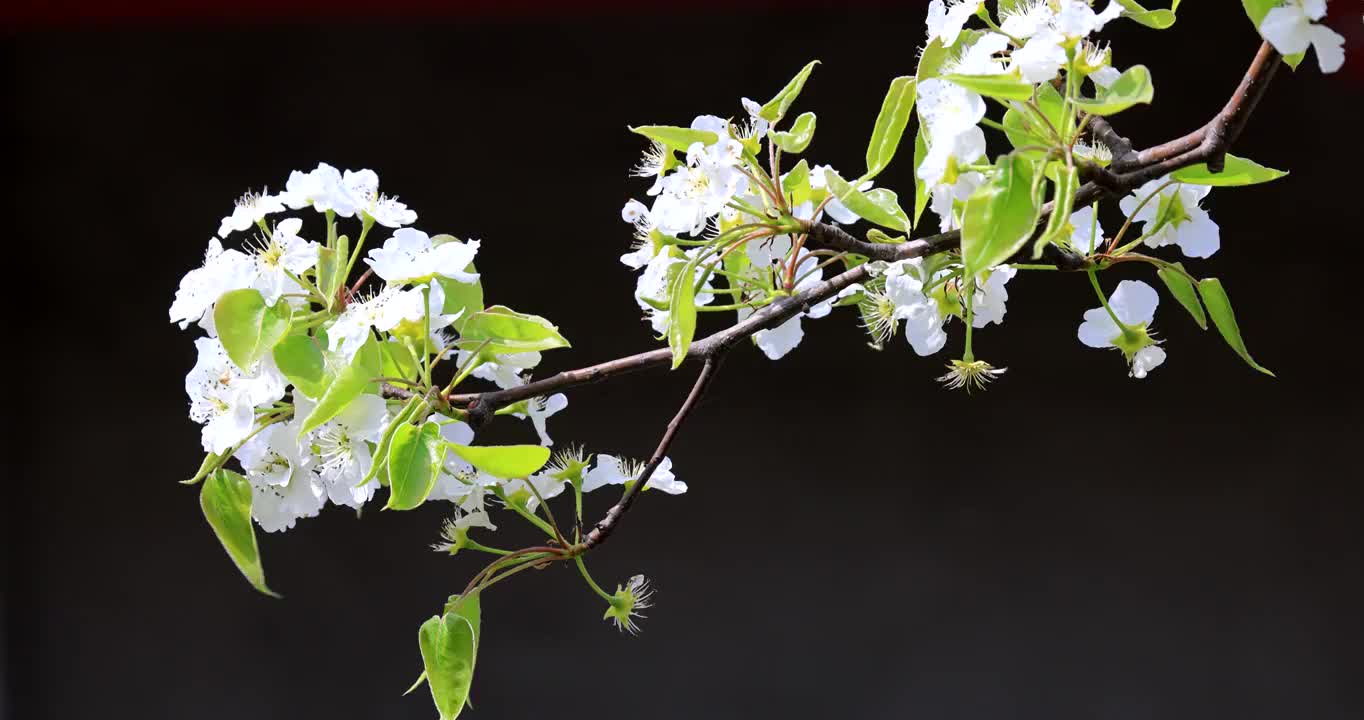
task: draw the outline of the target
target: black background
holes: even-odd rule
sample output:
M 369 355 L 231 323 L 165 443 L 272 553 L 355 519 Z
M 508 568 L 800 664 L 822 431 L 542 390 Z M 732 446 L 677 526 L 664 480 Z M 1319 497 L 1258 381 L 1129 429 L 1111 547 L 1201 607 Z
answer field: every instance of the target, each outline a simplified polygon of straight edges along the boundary
M 1359 98 L 1358 78 L 1321 76 L 1310 58 L 1299 73 L 1282 72 L 1239 145 L 1239 153 L 1294 173 L 1273 185 L 1213 192 L 1207 204 L 1223 229 L 1223 252 L 1189 267 L 1227 282 L 1251 350 L 1280 377 L 1260 377 L 1165 297 L 1156 319 L 1171 359 L 1143 383 L 1127 379 L 1119 356 L 1081 347 L 1074 330 L 1094 296 L 1082 276 L 1028 274 L 1013 280 L 1007 324 L 978 334 L 978 353 L 1011 370 L 990 392 L 970 397 L 941 390 L 931 380 L 960 342 L 959 324 L 944 355 L 921 360 L 898 339 L 882 354 L 867 350 L 851 313 L 808 323 L 805 343 L 778 364 L 745 347 L 734 355 L 671 454 L 688 495 L 647 495 L 612 542 L 591 558 L 596 575 L 614 582 L 643 571 L 656 581 L 658 605 L 635 638 L 601 622 L 602 604 L 564 567 L 505 584 L 485 598 L 485 635 L 470 717 L 1238 718 L 1355 718 L 1364 713 L 1358 396 L 1359 146 L 1341 135 Z M 647 186 L 624 176 L 641 145 L 626 124 L 686 124 L 695 113 L 740 114 L 739 96 L 767 97 L 812 56 L 823 60 L 798 104 L 820 114 L 810 158 L 855 172 L 888 79 L 913 71 L 923 11 L 808 9 L 781 15 L 704 6 L 693 11 L 565 14 L 536 19 L 193 24 L 45 29 L 11 35 L 12 208 L 8 224 L 6 316 L 25 327 L 9 335 L 9 443 L 5 520 L 6 703 L 15 718 L 431 718 L 426 693 L 398 697 L 420 670 L 415 630 L 479 565 L 429 552 L 445 509 L 354 515 L 334 508 L 262 543 L 267 573 L 283 602 L 256 595 L 233 569 L 198 513 L 196 490 L 174 484 L 198 465 L 198 428 L 186 418 L 181 378 L 193 363 L 193 336 L 164 321 L 174 290 L 237 195 L 323 162 L 378 170 L 384 187 L 420 212 L 419 228 L 483 239 L 479 262 L 491 300 L 552 317 L 576 348 L 547 356 L 541 374 L 653 346 L 631 297 L 634 275 L 615 261 L 630 237 L 617 210 Z M 1192 130 L 1224 103 L 1258 42 L 1234 3 L 1187 3 L 1179 26 L 1163 34 L 1118 22 L 1110 30 L 1119 66 L 1148 63 L 1157 83 L 1157 105 L 1124 113 L 1115 124 L 1142 146 Z M 691 381 L 685 369 L 576 390 L 551 426 L 558 441 L 645 457 Z M 910 194 L 912 170 L 903 156 L 878 182 Z M 493 432 L 523 439 L 528 427 L 509 421 Z M 590 498 L 594 517 L 611 502 L 601 493 Z

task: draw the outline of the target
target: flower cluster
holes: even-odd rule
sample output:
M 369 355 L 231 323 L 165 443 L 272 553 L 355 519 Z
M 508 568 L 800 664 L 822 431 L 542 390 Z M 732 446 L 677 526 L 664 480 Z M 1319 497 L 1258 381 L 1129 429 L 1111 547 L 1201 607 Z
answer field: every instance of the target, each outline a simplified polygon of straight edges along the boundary
M 639 466 L 604 454 L 586 471 L 590 459 L 569 453 L 544 469 L 507 471 L 505 465 L 470 451 L 475 433 L 454 408 L 443 407 L 431 374 L 445 360 L 457 366 L 445 393 L 470 376 L 507 388 L 523 385 L 545 350 L 567 344 L 544 319 L 482 305 L 481 277 L 473 265 L 481 244 L 410 228 L 418 216 L 395 198 L 380 193 L 378 177 L 372 170 L 343 171 L 323 163 L 310 172 L 292 172 L 282 193 L 246 193 L 222 221 L 201 265 L 183 277 L 168 315 L 183 329 L 196 322 L 206 334 L 195 341 L 199 359 L 185 380 L 191 419 L 200 424 L 206 469 L 236 460 L 252 490 L 251 517 L 267 532 L 290 529 L 299 518 L 316 516 L 327 503 L 360 509 L 392 481 L 396 464 L 389 454 L 399 428 L 432 426 L 427 450 L 435 457 L 422 500 L 449 500 L 459 526 L 493 528 L 486 509 L 487 498 L 534 513 L 539 502 L 563 493 L 566 483 L 575 482 L 582 492 L 638 478 Z M 542 446 L 552 445 L 547 419 L 568 406 L 564 394 L 529 399 L 508 409 L 508 414 L 528 420 Z M 673 494 L 687 490 L 664 462 L 648 486 Z M 284 215 L 309 208 L 323 217 L 315 241 L 304 237 L 304 217 Z M 392 230 L 388 238 L 362 256 L 368 236 L 376 226 Z M 360 225 L 354 246 L 339 230 L 337 218 L 351 218 Z M 224 239 L 255 232 L 239 249 L 224 248 Z M 367 270 L 354 286 L 347 279 L 360 259 Z M 367 291 L 362 281 L 372 275 L 383 283 Z M 406 388 L 405 397 L 383 391 L 385 387 Z M 527 329 L 542 342 L 525 342 Z

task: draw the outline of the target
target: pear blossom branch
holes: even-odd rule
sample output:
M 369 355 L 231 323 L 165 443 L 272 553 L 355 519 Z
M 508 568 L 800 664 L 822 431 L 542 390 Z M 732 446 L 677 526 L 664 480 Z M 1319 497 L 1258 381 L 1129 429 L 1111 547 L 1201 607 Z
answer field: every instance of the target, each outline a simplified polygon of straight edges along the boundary
M 1139 152 L 1102 117 L 1091 117 L 1087 124 L 1094 138 L 1112 150 L 1114 159 L 1107 169 L 1090 162 L 1081 164 L 1087 180 L 1077 193 L 1076 206 L 1132 191 L 1149 180 L 1204 161 L 1215 172 L 1220 172 L 1227 150 L 1238 137 L 1283 59 L 1268 42 L 1263 43 L 1231 99 L 1208 123 L 1193 133 Z M 743 321 L 691 343 L 686 360 L 704 363 L 694 386 L 667 429 L 638 479 L 584 538 L 568 555 L 583 554 L 607 540 L 666 454 L 681 427 L 708 388 L 726 350 L 755 333 L 779 325 L 815 305 L 836 296 L 843 289 L 872 278 L 872 267 L 865 263 L 766 306 Z M 660 348 L 561 373 L 515 387 L 487 392 L 445 395 L 449 406 L 466 410 L 474 428 L 488 422 L 498 409 L 526 400 L 652 368 L 670 366 L 673 358 L 670 348 Z M 835 224 L 802 221 L 809 245 L 858 254 L 877 261 L 892 262 L 927 256 L 959 248 L 961 240 L 960 230 L 899 243 L 875 243 L 859 240 Z M 1063 270 L 1081 270 L 1089 266 L 1088 259 L 1054 248 L 1045 259 Z M 412 392 L 385 384 L 383 391 L 389 397 L 409 398 Z M 1038 227 L 1044 226 L 1053 206 L 1044 206 Z

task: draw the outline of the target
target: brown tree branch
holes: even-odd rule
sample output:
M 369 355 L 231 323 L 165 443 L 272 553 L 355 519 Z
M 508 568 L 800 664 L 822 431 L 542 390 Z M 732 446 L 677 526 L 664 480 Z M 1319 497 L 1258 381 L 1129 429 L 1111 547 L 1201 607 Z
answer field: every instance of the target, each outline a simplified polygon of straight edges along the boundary
M 642 493 L 652 475 L 666 455 L 677 433 L 708 388 L 723 358 L 725 347 L 721 347 L 707 355 L 701 370 L 691 390 L 676 414 L 669 423 L 660 441 L 640 475 L 621 497 L 620 501 L 611 507 L 604 516 L 583 539 L 579 552 L 586 552 L 606 540 L 615 528 L 621 518 L 630 508 L 638 495 Z

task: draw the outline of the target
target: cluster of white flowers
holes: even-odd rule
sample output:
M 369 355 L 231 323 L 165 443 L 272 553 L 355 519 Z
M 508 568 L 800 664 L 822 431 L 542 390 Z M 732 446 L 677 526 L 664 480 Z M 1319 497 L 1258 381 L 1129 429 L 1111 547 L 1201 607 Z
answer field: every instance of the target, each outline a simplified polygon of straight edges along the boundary
M 315 345 L 328 378 L 351 366 L 363 346 L 379 337 L 382 357 L 397 357 L 420 344 L 424 330 L 430 354 L 454 359 L 473 376 L 506 388 L 521 385 L 542 356 L 537 352 L 480 353 L 478 347 L 458 347 L 455 325 L 469 308 L 447 308 L 447 289 L 480 282 L 472 267 L 481 243 L 431 235 L 409 226 L 417 215 L 396 199 L 379 193 L 378 177 L 372 170 L 344 171 L 322 163 L 311 172 L 292 172 L 281 194 L 248 193 L 239 200 L 210 242 L 202 265 L 183 276 L 168 316 L 183 329 L 196 322 L 207 334 L 195 341 L 199 359 L 184 381 L 193 421 L 202 424 L 202 446 L 212 459 L 235 458 L 253 488 L 252 516 L 265 531 L 291 529 L 297 519 L 317 515 L 327 502 L 358 509 L 373 498 L 382 481 L 373 466 L 385 432 L 398 418 L 403 402 L 384 398 L 373 383 L 326 421 L 307 428 L 305 422 L 323 398 L 310 396 L 291 382 L 271 352 L 263 352 L 246 369 L 237 365 L 214 325 L 215 306 L 227 292 L 256 290 L 264 306 L 291 318 L 291 328 Z M 546 500 L 564 491 L 564 467 L 546 469 L 527 478 L 499 478 L 480 471 L 454 453 L 448 453 L 429 498 L 453 502 L 461 525 L 492 527 L 484 508 L 488 494 L 535 509 L 534 489 Z M 389 238 L 363 258 L 371 273 L 384 282 L 379 290 L 365 293 L 339 282 L 338 297 L 324 297 L 319 266 L 321 244 L 302 237 L 302 217 L 270 217 L 308 206 L 326 216 L 329 236 L 336 237 L 335 218 L 356 218 L 361 223 L 360 244 L 374 225 L 394 229 Z M 552 445 L 546 420 L 567 406 L 567 397 L 560 394 L 526 401 L 511 414 L 529 421 L 542 445 Z M 587 474 L 584 490 L 637 478 L 640 467 L 603 454 Z M 470 444 L 474 432 L 460 420 L 433 413 L 425 422 L 440 423 L 439 435 L 451 443 Z M 671 494 L 686 491 L 664 462 L 648 485 Z M 260 233 L 238 249 L 224 249 L 223 238 L 254 229 Z M 353 258 L 340 258 L 342 270 L 361 256 L 357 246 Z

